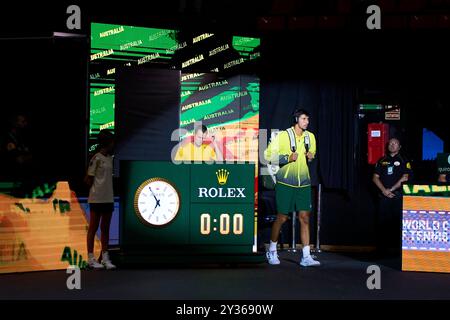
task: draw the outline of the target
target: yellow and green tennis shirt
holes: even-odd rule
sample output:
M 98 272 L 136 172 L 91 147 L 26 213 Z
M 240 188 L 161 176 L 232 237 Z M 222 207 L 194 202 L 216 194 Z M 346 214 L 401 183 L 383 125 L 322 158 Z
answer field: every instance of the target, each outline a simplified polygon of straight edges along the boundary
M 289 163 L 289 156 L 293 153 L 291 150 L 291 145 L 288 132 L 284 130 L 277 135 L 269 144 L 264 153 L 265 159 L 273 164 L 278 164 L 280 168 L 276 175 L 277 182 L 292 187 L 302 187 L 311 185 L 309 170 L 305 153 L 306 152 L 304 140 L 306 134 L 309 135 L 309 152 L 315 155 L 316 151 L 316 140 L 314 134 L 308 131 L 307 132 L 303 132 L 301 136 L 297 135 L 294 129 L 296 144 L 296 151 L 298 154 L 297 160 Z

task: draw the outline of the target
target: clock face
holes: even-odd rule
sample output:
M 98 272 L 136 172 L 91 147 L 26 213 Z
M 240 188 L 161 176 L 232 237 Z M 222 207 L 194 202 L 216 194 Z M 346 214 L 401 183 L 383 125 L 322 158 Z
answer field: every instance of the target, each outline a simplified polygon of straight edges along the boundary
M 172 183 L 165 179 L 161 178 L 154 178 L 148 180 L 141 184 L 141 185 L 136 192 L 135 197 L 135 211 L 141 221 L 146 224 L 153 226 L 162 226 L 166 225 L 175 219 L 179 211 L 180 205 L 180 197 L 178 192 Z

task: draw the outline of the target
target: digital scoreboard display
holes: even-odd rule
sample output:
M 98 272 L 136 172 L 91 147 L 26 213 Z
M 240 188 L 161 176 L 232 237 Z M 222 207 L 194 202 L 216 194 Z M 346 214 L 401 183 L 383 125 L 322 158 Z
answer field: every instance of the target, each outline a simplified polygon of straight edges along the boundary
M 121 219 L 121 247 L 125 261 L 145 261 L 147 256 L 152 263 L 170 258 L 172 262 L 181 261 L 200 261 L 200 256 L 212 258 L 219 256 L 233 256 L 238 260 L 240 255 L 253 256 L 254 236 L 254 164 L 184 164 L 176 165 L 170 162 L 146 161 L 121 161 L 121 175 L 123 179 L 124 198 Z
M 407 271 L 450 272 L 450 244 L 449 240 L 450 230 L 450 186 L 424 185 L 403 185 L 403 215 L 402 238 L 402 270 Z

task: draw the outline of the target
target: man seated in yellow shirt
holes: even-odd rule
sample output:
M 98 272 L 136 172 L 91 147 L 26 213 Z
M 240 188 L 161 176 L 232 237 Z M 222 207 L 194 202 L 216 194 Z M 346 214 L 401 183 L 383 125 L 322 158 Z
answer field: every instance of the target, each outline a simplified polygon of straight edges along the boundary
M 178 149 L 174 160 L 179 161 L 187 162 L 188 161 L 203 161 L 207 162 L 218 161 L 222 161 L 223 157 L 221 152 L 213 136 L 211 144 L 204 143 L 208 135 L 208 130 L 206 126 L 203 125 L 194 127 L 194 133 L 193 142 L 183 143 Z

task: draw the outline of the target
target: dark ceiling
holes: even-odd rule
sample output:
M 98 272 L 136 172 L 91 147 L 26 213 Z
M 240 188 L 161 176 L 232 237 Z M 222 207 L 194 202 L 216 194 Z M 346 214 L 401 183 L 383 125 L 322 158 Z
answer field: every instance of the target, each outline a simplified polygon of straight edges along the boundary
M 41 1 L 10 1 L 2 3 L 0 14 L 0 33 L 2 37 L 48 35 L 55 31 L 64 31 L 67 16 L 66 9 L 69 5 L 76 4 L 80 6 L 85 28 L 89 21 L 97 21 L 146 26 L 195 28 L 245 33 L 251 34 L 273 32 L 325 29 L 361 31 L 365 29 L 365 23 L 368 16 L 366 10 L 369 5 L 376 4 L 381 8 L 383 28 L 393 30 L 428 29 L 450 29 L 450 0 L 290 0 L 177 0 L 143 1 L 130 0 L 124 1 Z

